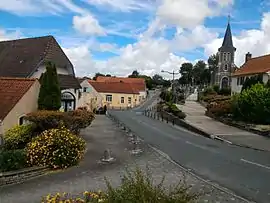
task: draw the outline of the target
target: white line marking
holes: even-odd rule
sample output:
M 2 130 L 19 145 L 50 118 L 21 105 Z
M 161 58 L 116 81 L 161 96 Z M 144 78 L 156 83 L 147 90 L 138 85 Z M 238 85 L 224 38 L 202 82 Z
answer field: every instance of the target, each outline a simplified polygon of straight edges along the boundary
M 186 144 L 188 144 L 201 149 L 215 153 L 219 154 L 220 153 L 216 151 L 208 148 L 204 146 L 200 145 L 187 141 L 186 140 Z
M 247 163 L 258 166 L 259 167 L 260 167 L 270 170 L 270 167 L 268 166 L 263 165 L 255 162 L 249 161 L 245 159 L 239 159 L 242 161 L 246 163 Z

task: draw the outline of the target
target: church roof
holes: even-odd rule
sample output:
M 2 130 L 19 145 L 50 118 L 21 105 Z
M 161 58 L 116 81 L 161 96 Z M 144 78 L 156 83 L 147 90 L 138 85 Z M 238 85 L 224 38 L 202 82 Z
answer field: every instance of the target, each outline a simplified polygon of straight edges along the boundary
M 233 43 L 231 29 L 230 23 L 228 22 L 226 30 L 223 41 L 222 46 L 221 45 L 220 49 L 233 48 L 235 49 L 233 45 Z

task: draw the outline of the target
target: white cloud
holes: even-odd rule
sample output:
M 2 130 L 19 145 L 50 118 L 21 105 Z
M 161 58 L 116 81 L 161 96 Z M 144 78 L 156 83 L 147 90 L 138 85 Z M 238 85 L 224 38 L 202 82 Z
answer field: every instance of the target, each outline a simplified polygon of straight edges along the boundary
M 22 33 L 18 31 L 10 32 L 5 31 L 5 30 L 0 28 L 0 41 L 4 41 L 9 40 L 17 39 L 22 37 Z
M 74 29 L 78 31 L 83 34 L 90 35 L 105 35 L 105 31 L 99 24 L 99 23 L 92 15 L 88 14 L 89 15 L 81 16 L 74 16 L 73 19 L 73 25 Z
M 138 70 L 142 74 L 153 75 L 156 73 L 160 74 L 162 69 L 169 71 L 178 70 L 182 63 L 188 61 L 185 58 L 174 55 L 170 50 L 170 47 L 166 40 L 160 39 L 161 40 L 145 39 L 134 44 L 130 44 L 120 49 L 120 55 L 109 59 L 106 62 L 102 61 L 93 61 L 89 47 L 85 46 L 81 46 L 72 48 L 64 49 L 67 55 L 71 60 L 75 67 L 77 74 L 81 76 L 86 75 L 93 75 L 97 72 L 107 73 L 114 75 L 126 76 L 130 74 L 133 70 Z M 164 74 L 162 75 L 167 78 L 171 77 L 170 75 Z
M 124 12 L 140 10 L 151 10 L 154 8 L 156 1 L 154 0 L 85 0 L 85 2 L 87 2 L 92 5 L 97 6 L 103 6 L 112 8 L 116 10 L 119 10 Z
M 243 30 L 238 36 L 234 36 L 233 39 L 234 46 L 237 48 L 236 52 L 235 61 L 236 65 L 238 66 L 242 65 L 245 59 L 245 55 L 247 52 L 251 52 L 254 57 L 270 53 L 270 12 L 268 13 L 264 13 L 261 23 L 261 25 L 260 29 Z M 205 53 L 208 57 L 211 54 L 216 53 L 218 49 L 221 46 L 223 38 L 217 38 L 215 39 L 214 39 L 209 43 L 205 45 Z

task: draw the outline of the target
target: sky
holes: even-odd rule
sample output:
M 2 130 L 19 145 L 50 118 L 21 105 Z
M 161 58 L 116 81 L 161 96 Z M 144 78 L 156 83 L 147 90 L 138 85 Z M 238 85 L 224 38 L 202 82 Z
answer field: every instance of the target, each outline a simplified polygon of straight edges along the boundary
M 135 70 L 142 74 L 152 75 L 159 74 L 166 78 L 170 78 L 169 74 L 161 73 L 161 70 L 172 71 L 178 71 L 182 63 L 187 62 L 195 63 L 199 60 L 206 60 L 212 54 L 216 53 L 222 42 L 229 16 L 233 37 L 233 42 L 236 49 L 235 64 L 240 67 L 243 63 L 247 52 L 251 52 L 253 57 L 268 54 L 270 50 L 270 0 L 7 0 L 0 0 L 0 41 L 20 38 L 53 35 L 73 64 L 77 76 L 93 76 L 96 72 L 121 76 L 127 76 Z

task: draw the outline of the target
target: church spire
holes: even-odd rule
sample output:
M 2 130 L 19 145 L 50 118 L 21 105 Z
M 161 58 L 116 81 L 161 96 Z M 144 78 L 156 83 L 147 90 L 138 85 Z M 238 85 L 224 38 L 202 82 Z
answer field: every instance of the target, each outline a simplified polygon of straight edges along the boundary
M 232 35 L 231 31 L 230 22 L 230 14 L 228 17 L 228 22 L 225 34 L 222 45 L 222 47 L 226 47 L 230 48 L 228 47 L 233 47 Z

